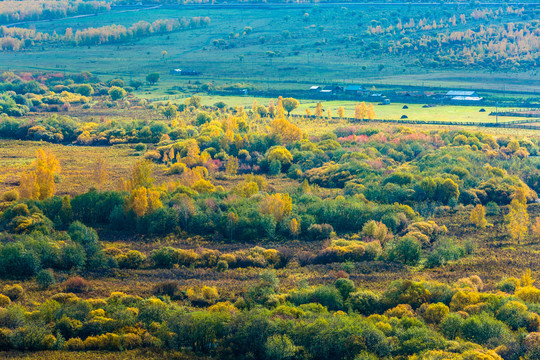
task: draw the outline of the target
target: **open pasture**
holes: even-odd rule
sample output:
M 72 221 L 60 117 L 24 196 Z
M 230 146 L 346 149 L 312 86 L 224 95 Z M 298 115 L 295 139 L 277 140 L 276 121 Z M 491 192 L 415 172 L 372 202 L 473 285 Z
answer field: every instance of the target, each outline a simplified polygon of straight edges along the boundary
M 158 19 L 200 16 L 207 16 L 212 20 L 208 27 L 154 35 L 125 43 L 90 46 L 50 45 L 36 46 L 20 52 L 0 52 L 0 69 L 14 69 L 34 71 L 55 70 L 74 72 L 87 71 L 109 77 L 140 78 L 151 72 L 157 71 L 163 74 L 163 84 L 184 84 L 191 80 L 218 83 L 250 82 L 262 89 L 301 89 L 313 84 L 374 84 L 444 88 L 457 88 L 496 91 L 540 92 L 540 80 L 534 66 L 526 68 L 517 76 L 511 69 L 501 68 L 486 69 L 478 66 L 439 66 L 432 68 L 413 63 L 414 57 L 387 53 L 384 46 L 389 46 L 385 39 L 366 33 L 368 26 L 396 26 L 397 19 L 410 17 L 418 20 L 447 18 L 462 11 L 451 5 L 445 5 L 440 9 L 418 6 L 413 9 L 398 4 L 379 7 L 351 4 L 344 7 L 320 7 L 314 6 L 276 7 L 270 11 L 260 7 L 248 7 L 242 10 L 207 6 L 166 6 L 135 11 L 102 13 L 95 16 L 41 22 L 29 25 L 39 31 L 63 35 L 68 27 L 75 30 L 115 24 L 129 26 L 139 21 L 151 22 Z M 439 31 L 464 31 L 482 21 L 472 19 L 470 24 L 458 24 L 446 30 L 424 30 L 412 33 L 409 37 L 425 34 L 432 37 Z M 203 73 L 196 79 L 177 78 L 167 75 L 172 68 L 192 69 Z M 525 22 L 535 10 L 527 8 Z M 391 35 L 393 42 L 400 41 L 401 35 Z M 502 22 L 517 20 L 510 16 Z

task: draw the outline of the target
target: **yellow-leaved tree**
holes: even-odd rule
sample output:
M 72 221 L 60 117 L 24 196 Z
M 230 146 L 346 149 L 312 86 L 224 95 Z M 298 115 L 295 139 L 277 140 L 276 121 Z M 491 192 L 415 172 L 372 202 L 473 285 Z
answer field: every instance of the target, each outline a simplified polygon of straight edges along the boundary
M 129 192 L 129 196 L 125 199 L 125 210 L 128 211 L 132 210 L 136 214 L 137 218 L 146 215 L 158 209 L 163 207 L 160 197 L 160 192 L 153 188 L 154 178 L 152 177 L 153 173 L 153 164 L 147 160 L 140 160 L 134 164 L 132 171 L 131 178 L 127 180 L 122 179 L 122 186 L 123 190 Z
M 236 175 L 239 167 L 239 163 L 238 158 L 234 157 L 235 156 L 230 156 L 227 161 L 226 166 L 226 171 L 227 175 L 232 176 Z
M 319 118 L 322 116 L 323 112 L 323 108 L 322 103 L 318 102 L 315 109 L 315 116 Z
M 367 116 L 369 120 L 374 120 L 375 116 L 375 112 L 374 107 L 372 103 L 370 103 L 367 110 Z
M 285 111 L 283 105 L 283 100 L 282 96 L 279 96 L 276 107 L 276 117 L 279 118 L 283 118 L 285 115 Z
M 284 98 L 282 102 L 284 110 L 287 111 L 287 115 L 290 115 L 290 112 L 297 108 L 300 105 L 298 100 L 293 98 Z
M 360 120 L 364 120 L 368 115 L 368 108 L 365 103 L 365 102 L 360 103 L 362 104 L 356 104 L 355 111 L 355 119 Z
M 146 215 L 164 206 L 160 200 L 160 195 L 158 191 L 152 189 L 148 189 L 142 186 L 132 190 L 130 196 L 127 200 L 127 207 L 135 212 L 138 218 L 139 217 Z
M 339 107 L 337 111 L 337 113 L 340 118 L 344 118 L 345 114 L 345 111 L 343 107 Z
M 515 197 L 512 201 L 509 206 L 509 211 L 505 218 L 506 228 L 512 240 L 513 241 L 519 244 L 522 240 L 526 238 L 528 234 L 529 218 L 527 211 L 527 207 L 526 202 L 520 201 L 519 197 Z
M 60 173 L 60 165 L 58 160 L 53 153 L 48 150 L 44 150 L 41 148 L 37 150 L 36 159 L 32 164 L 33 170 L 29 172 L 25 172 L 21 175 L 19 192 L 20 192 L 21 197 L 30 199 L 41 200 L 46 199 L 54 195 L 56 190 L 55 185 L 55 176 Z
M 477 228 L 481 228 L 483 229 L 488 225 L 487 221 L 485 217 L 486 213 L 486 209 L 483 205 L 479 204 L 477 204 L 473 209 L 471 212 L 470 216 L 470 220 Z
M 294 218 L 290 221 L 289 226 L 289 228 L 290 232 L 294 239 L 296 239 L 298 236 L 300 230 L 300 226 L 298 220 L 295 218 Z
M 131 178 L 126 180 L 122 178 L 121 181 L 121 190 L 130 192 L 138 187 L 151 188 L 155 179 L 152 177 L 153 171 L 153 165 L 150 161 L 146 160 L 138 160 L 133 166 L 132 171 Z
M 278 224 L 280 222 L 291 213 L 292 209 L 292 200 L 288 193 L 276 193 L 278 194 L 268 195 L 262 200 L 260 207 L 260 213 L 267 215 L 271 215 Z
M 302 130 L 297 126 L 291 123 L 284 118 L 277 118 L 273 120 L 270 126 L 270 133 L 274 136 L 281 138 L 285 143 L 290 143 L 296 141 L 301 140 L 303 136 Z

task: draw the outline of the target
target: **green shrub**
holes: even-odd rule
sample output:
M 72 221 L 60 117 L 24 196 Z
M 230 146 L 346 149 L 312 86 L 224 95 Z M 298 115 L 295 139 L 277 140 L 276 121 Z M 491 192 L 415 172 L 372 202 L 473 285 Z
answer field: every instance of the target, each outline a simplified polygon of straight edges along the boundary
M 359 290 L 361 291 L 354 292 L 350 294 L 348 299 L 347 304 L 352 310 L 364 315 L 369 315 L 375 313 L 379 310 L 380 306 L 380 296 L 372 291 L 366 290 Z
M 33 251 L 26 249 L 22 243 L 16 242 L 14 243 L 10 243 L 0 248 L 0 276 L 15 278 L 23 278 L 33 276 L 40 267 L 40 261 L 36 253 Z
M 504 292 L 508 293 L 513 294 L 520 284 L 519 279 L 515 278 L 506 278 L 502 280 L 497 284 L 497 289 Z
M 135 147 L 135 151 L 140 152 L 146 152 L 147 150 L 147 145 L 143 143 L 138 143 Z
M 409 355 L 421 353 L 423 351 L 431 349 L 439 349 L 444 347 L 445 343 L 443 338 L 437 333 L 431 330 L 428 327 L 412 326 L 397 335 L 401 343 L 400 353 Z
M 328 224 L 311 224 L 307 230 L 307 233 L 310 239 L 314 241 L 323 240 L 328 239 L 334 230 L 332 226 Z
M 460 335 L 461 331 L 461 327 L 463 326 L 464 320 L 459 314 L 455 313 L 451 313 L 443 319 L 440 325 L 440 330 L 445 337 L 449 339 L 454 339 Z
M 349 296 L 349 294 L 355 291 L 355 286 L 354 282 L 348 279 L 342 278 L 335 280 L 334 286 L 337 288 L 341 295 L 344 300 L 346 300 Z
M 56 281 L 53 270 L 51 269 L 43 269 L 37 274 L 36 281 L 39 286 L 43 289 L 47 289 L 48 288 L 56 283 Z
M 295 355 L 298 351 L 298 349 L 287 335 L 281 335 L 275 334 L 267 339 L 265 346 L 266 352 L 266 359 L 271 360 L 275 360 L 294 359 Z
M 449 313 L 449 307 L 442 303 L 437 303 L 435 304 L 431 304 L 427 306 L 422 315 L 426 322 L 433 324 L 437 324 L 441 322 Z
M 486 215 L 491 216 L 495 216 L 499 215 L 500 211 L 500 207 L 494 202 L 489 202 L 486 206 Z
M 328 286 L 320 286 L 313 291 L 311 298 L 312 302 L 317 302 L 328 308 L 330 310 L 340 310 L 343 306 L 343 299 L 340 293 L 336 288 Z
M 85 349 L 84 342 L 79 338 L 72 338 L 68 340 L 67 340 L 65 344 L 65 348 L 68 350 L 73 351 L 84 351 Z
M 163 247 L 156 249 L 151 252 L 150 257 L 153 262 L 155 267 L 160 268 L 172 268 L 177 262 L 177 253 L 175 248 L 169 247 Z
M 116 257 L 118 264 L 120 268 L 137 269 L 142 267 L 146 261 L 146 256 L 140 252 L 135 250 L 129 250 L 125 255 L 121 255 Z
M 418 264 L 422 255 L 422 247 L 420 243 L 415 238 L 411 237 L 404 237 L 397 240 L 391 247 L 388 253 L 388 259 L 391 261 L 398 262 L 404 264 L 413 266 Z
M 219 260 L 217 264 L 216 269 L 219 272 L 223 272 L 227 270 L 228 270 L 229 266 L 227 261 L 223 260 Z
M 384 294 L 383 301 L 387 308 L 391 308 L 401 304 L 409 304 L 415 309 L 425 303 L 429 302 L 431 294 L 425 287 L 423 283 L 411 281 L 412 280 L 396 280 L 390 284 Z
M 475 315 L 470 317 L 464 321 L 461 330 L 463 337 L 468 340 L 484 345 L 492 344 L 504 344 L 511 340 L 511 333 L 507 326 L 503 322 L 499 321 L 484 313 L 485 314 Z
M 519 302 L 515 301 L 510 301 L 500 307 L 496 314 L 497 319 L 504 322 L 514 330 L 516 330 L 521 327 L 526 328 L 528 324 L 529 314 L 527 310 L 527 306 Z

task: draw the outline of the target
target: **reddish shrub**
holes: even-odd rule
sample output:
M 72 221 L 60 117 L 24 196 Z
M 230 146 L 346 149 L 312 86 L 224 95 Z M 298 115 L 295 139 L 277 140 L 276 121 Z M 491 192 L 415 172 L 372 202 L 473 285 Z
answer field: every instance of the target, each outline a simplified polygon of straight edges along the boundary
M 75 277 L 70 278 L 63 283 L 64 287 L 66 291 L 74 293 L 82 293 L 87 291 L 90 290 L 90 283 L 86 280 L 83 278 L 79 276 L 75 276 Z

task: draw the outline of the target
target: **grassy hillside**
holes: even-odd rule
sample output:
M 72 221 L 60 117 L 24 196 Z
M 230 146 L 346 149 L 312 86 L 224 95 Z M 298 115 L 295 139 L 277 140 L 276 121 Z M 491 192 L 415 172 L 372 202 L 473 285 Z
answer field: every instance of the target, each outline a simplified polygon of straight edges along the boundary
M 535 59 L 538 39 L 534 32 L 536 8 L 525 6 L 524 11 L 516 14 L 494 7 L 485 7 L 489 14 L 477 20 L 473 16 L 475 9 L 444 5 L 440 8 L 416 6 L 392 6 L 352 5 L 344 7 L 306 6 L 278 7 L 269 11 L 263 7 L 246 7 L 240 13 L 235 9 L 206 6 L 163 7 L 124 12 L 113 11 L 95 16 L 35 23 L 30 26 L 38 32 L 64 34 L 66 28 L 79 29 L 116 24 L 128 26 L 142 20 L 151 22 L 157 19 L 176 17 L 208 16 L 211 20 L 209 27 L 161 35 L 153 35 L 133 42 L 74 48 L 70 45 L 54 44 L 36 45 L 18 53 L 0 52 L 3 68 L 8 69 L 16 62 L 18 69 L 84 71 L 112 76 L 139 77 L 155 70 L 165 75 L 173 68 L 193 69 L 204 73 L 198 81 L 231 82 L 251 82 L 264 89 L 269 85 L 273 88 L 302 88 L 309 84 L 344 83 L 390 84 L 503 90 L 538 91 L 539 81 L 535 66 L 527 65 L 526 57 Z M 469 48 L 467 40 L 444 45 L 438 51 L 431 42 L 421 55 L 414 52 L 424 41 L 492 26 L 496 34 L 507 29 L 509 24 L 515 24 L 516 30 L 525 26 L 533 30 L 528 50 L 511 55 L 507 49 L 503 55 L 516 60 L 514 65 L 492 66 L 482 63 L 483 56 L 477 56 L 477 63 L 465 64 L 460 52 Z M 405 23 L 412 18 L 416 26 L 402 33 L 395 27 L 398 22 Z M 436 21 L 442 28 L 433 30 L 418 28 L 422 20 L 426 23 Z M 392 32 L 386 34 L 370 33 L 377 28 L 393 27 Z M 446 63 L 453 57 L 441 58 L 448 51 L 455 53 L 454 62 Z M 458 19 L 454 26 L 449 19 L 454 16 Z M 464 15 L 466 20 L 461 24 L 460 15 Z M 497 20 L 490 25 L 493 16 Z M 164 58 L 162 51 L 168 51 Z

